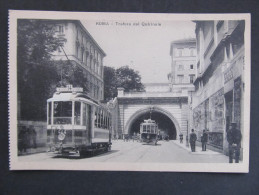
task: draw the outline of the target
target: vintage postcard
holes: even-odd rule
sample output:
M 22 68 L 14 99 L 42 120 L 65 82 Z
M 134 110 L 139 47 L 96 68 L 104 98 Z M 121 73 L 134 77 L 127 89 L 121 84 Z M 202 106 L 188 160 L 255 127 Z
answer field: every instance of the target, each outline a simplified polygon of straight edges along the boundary
M 10 170 L 80 170 L 194 172 L 249 172 L 250 93 L 250 75 L 251 66 L 250 55 L 251 27 L 250 14 L 157 14 L 123 13 L 96 13 L 41 11 L 23 11 L 9 10 L 9 134 Z

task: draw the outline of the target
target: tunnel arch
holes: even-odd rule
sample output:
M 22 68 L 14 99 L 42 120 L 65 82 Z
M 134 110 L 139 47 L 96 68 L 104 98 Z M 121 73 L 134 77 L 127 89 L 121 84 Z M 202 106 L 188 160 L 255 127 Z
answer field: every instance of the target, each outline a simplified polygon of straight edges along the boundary
M 138 110 L 134 113 L 131 116 L 127 121 L 125 127 L 125 131 L 123 131 L 127 134 L 130 134 L 131 132 L 131 128 L 135 121 L 142 116 L 150 112 L 150 109 L 152 109 L 152 113 L 159 113 L 169 118 L 173 124 L 175 128 L 176 134 L 175 139 L 177 139 L 177 134 L 178 136 L 181 132 L 181 130 L 178 122 L 174 116 L 169 112 L 162 108 L 154 106 L 150 106 Z

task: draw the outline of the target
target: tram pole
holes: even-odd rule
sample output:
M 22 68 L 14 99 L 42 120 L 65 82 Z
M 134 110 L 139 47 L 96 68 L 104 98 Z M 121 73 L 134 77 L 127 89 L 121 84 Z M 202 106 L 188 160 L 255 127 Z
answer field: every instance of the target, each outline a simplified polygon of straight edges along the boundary
M 186 147 L 189 147 L 189 138 L 188 137 L 189 135 L 188 128 L 189 130 L 188 125 L 188 119 L 187 121 L 187 129 L 186 142 Z

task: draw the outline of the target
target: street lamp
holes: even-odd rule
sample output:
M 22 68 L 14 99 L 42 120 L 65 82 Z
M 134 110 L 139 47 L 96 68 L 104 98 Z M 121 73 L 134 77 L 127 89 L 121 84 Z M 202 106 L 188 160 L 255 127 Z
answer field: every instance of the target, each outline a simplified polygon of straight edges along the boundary
M 189 130 L 188 125 L 188 119 L 187 121 L 187 129 L 186 142 L 186 147 L 189 147 L 189 138 L 188 137 L 189 135 L 188 128 Z

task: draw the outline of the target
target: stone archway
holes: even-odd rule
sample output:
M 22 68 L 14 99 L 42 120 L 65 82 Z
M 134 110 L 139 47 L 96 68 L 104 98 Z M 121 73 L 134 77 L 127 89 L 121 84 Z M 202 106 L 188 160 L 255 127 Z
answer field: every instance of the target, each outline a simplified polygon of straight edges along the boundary
M 152 112 L 160 113 L 160 114 L 165 116 L 169 118 L 173 124 L 175 128 L 176 133 L 175 137 L 176 140 L 177 136 L 176 135 L 179 135 L 181 132 L 181 130 L 178 122 L 172 114 L 164 109 L 163 109 L 159 107 L 154 106 L 150 106 L 148 107 L 147 107 L 140 109 L 133 114 L 132 115 L 128 120 L 126 123 L 125 127 L 125 131 L 123 131 L 127 134 L 130 134 L 131 128 L 131 127 L 136 120 L 142 116 L 150 112 L 150 109 L 152 109 Z

